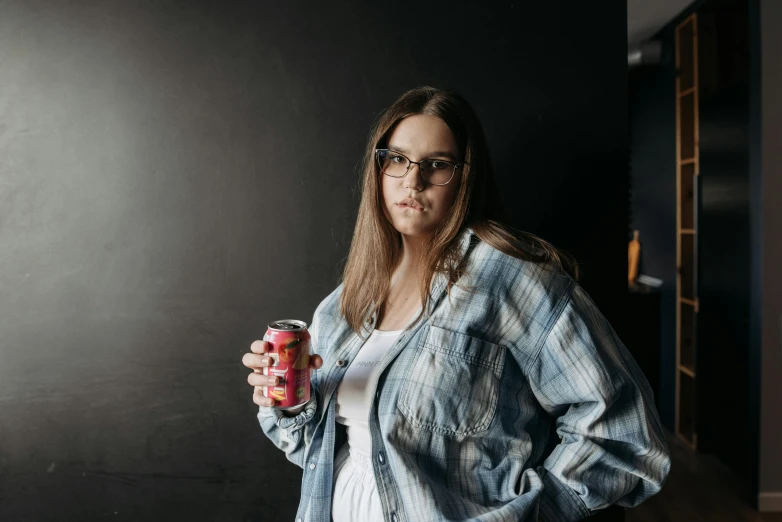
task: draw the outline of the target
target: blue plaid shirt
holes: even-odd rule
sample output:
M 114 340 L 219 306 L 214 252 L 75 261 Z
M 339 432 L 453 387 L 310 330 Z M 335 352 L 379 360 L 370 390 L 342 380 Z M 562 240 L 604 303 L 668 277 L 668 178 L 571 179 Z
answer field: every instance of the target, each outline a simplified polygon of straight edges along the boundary
M 561 521 L 579 520 L 610 504 L 632 507 L 659 491 L 670 469 L 669 451 L 648 383 L 620 340 L 586 293 L 567 274 L 509 256 L 480 241 L 468 227 L 459 238 L 460 256 L 466 256 L 466 272 L 447 295 L 445 275 L 436 275 L 427 316 L 407 328 L 385 356 L 369 417 L 374 472 L 386 522 L 462 521 L 515 522 L 524 520 Z M 258 416 L 263 432 L 304 472 L 297 522 L 330 522 L 333 464 L 342 426 L 335 425 L 336 387 L 365 340 L 349 328 L 339 313 L 340 285 L 318 306 L 310 328 L 313 350 L 323 356 L 324 366 L 312 374 L 313 399 L 299 416 L 287 417 L 276 410 L 261 407 Z M 374 328 L 377 316 L 367 318 L 367 328 Z

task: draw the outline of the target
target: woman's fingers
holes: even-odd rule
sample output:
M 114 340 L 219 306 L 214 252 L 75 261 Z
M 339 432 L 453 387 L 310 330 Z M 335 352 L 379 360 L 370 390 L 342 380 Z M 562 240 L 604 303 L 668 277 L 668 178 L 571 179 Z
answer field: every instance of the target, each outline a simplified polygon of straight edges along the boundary
M 271 365 L 271 360 L 269 356 L 265 355 L 268 351 L 268 344 L 266 341 L 256 340 L 250 346 L 252 353 L 246 353 L 243 357 L 242 361 L 245 366 L 255 370 Z
M 268 342 L 260 340 L 257 340 L 252 343 L 250 347 L 252 352 L 258 354 L 265 354 L 268 350 Z
M 247 378 L 248 384 L 254 387 L 253 401 L 256 405 L 266 407 L 274 406 L 277 400 L 264 396 L 264 387 L 280 385 L 283 381 L 280 377 L 263 375 L 262 369 L 273 364 L 273 360 L 267 354 L 269 350 L 268 342 L 260 340 L 255 340 L 250 347 L 252 353 L 245 353 L 242 359 L 242 363 L 247 367 L 254 370 Z M 311 355 L 309 364 L 311 369 L 318 369 L 322 367 L 323 363 L 322 357 L 318 355 Z
M 260 369 L 264 367 L 270 366 L 271 362 L 271 357 L 267 355 L 263 355 L 255 353 L 245 353 L 242 359 L 242 363 L 247 367 L 251 369 Z
M 274 405 L 276 401 L 272 398 L 266 397 L 263 394 L 263 388 L 257 386 L 253 394 L 253 401 L 256 405 L 266 407 L 270 407 Z
M 282 382 L 281 378 L 277 376 L 269 376 L 254 372 L 248 375 L 248 384 L 259 387 L 268 386 L 276 386 Z
M 279 385 L 282 381 L 280 377 L 263 375 L 262 369 L 269 366 L 273 363 L 272 359 L 267 355 L 268 349 L 268 342 L 256 339 L 250 346 L 252 353 L 245 353 L 242 359 L 242 364 L 255 371 L 247 376 L 248 384 L 254 386 L 253 401 L 256 405 L 266 407 L 274 406 L 276 402 L 275 399 L 264 396 L 264 387 Z

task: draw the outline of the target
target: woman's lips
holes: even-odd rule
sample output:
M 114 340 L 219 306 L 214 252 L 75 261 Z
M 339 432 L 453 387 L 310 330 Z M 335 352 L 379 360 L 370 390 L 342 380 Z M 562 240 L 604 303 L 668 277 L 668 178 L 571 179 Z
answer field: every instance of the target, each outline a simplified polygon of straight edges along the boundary
M 397 204 L 398 207 L 405 209 L 409 209 L 417 211 L 423 211 L 423 209 L 422 208 L 411 205 L 403 204 Z

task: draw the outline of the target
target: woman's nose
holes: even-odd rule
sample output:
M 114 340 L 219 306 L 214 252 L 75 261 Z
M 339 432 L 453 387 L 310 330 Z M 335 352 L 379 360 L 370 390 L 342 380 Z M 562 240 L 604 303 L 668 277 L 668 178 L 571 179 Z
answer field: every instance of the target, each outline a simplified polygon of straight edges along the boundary
M 411 164 L 409 170 L 405 175 L 403 179 L 403 185 L 405 189 L 409 188 L 417 190 L 422 190 L 425 184 L 420 171 L 420 165 L 416 164 Z M 417 169 L 415 173 L 413 173 L 413 169 Z

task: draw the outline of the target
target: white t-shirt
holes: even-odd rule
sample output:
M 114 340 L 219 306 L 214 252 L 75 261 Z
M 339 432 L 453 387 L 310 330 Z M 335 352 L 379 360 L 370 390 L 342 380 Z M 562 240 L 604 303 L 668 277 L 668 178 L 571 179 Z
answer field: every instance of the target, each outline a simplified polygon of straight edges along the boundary
M 337 391 L 336 422 L 345 425 L 347 429 L 347 439 L 351 453 L 358 452 L 368 457 L 371 453 L 371 441 L 368 425 L 369 410 L 373 399 L 371 395 L 375 388 L 381 361 L 388 350 L 404 330 L 388 331 L 374 330 L 353 361 L 346 371 Z

